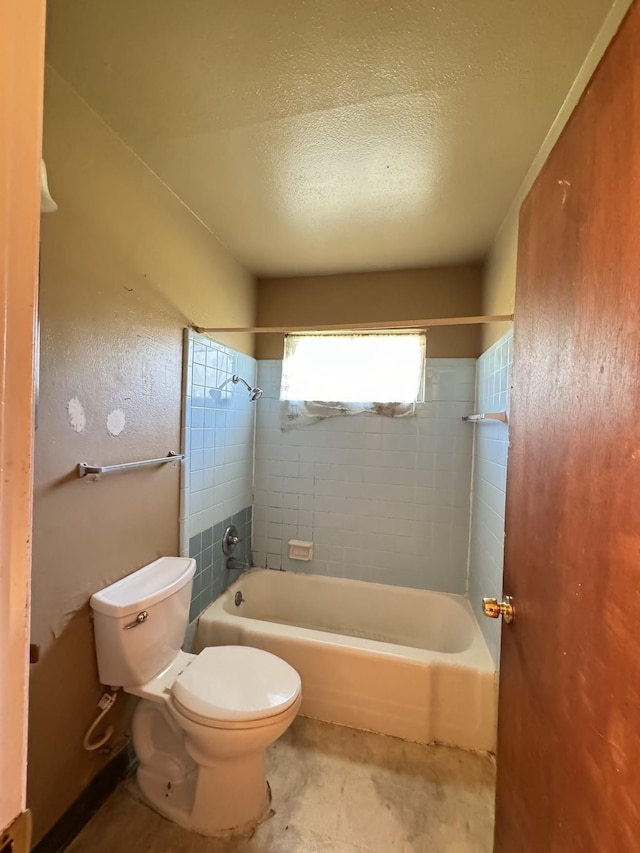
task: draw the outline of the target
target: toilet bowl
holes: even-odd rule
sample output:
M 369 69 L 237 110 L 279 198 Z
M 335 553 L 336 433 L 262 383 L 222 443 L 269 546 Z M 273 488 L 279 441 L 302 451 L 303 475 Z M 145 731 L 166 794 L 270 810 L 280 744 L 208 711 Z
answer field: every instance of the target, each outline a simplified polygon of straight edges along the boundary
M 139 760 L 137 780 L 143 795 L 158 812 L 184 827 L 211 837 L 250 833 L 265 815 L 271 802 L 265 767 L 265 749 L 293 722 L 301 703 L 301 678 L 291 666 L 270 653 L 245 646 L 222 646 L 206 648 L 197 656 L 179 650 L 187 623 L 194 562 L 183 558 L 163 558 L 92 596 L 99 673 L 102 682 L 141 697 L 132 719 L 132 742 Z M 179 643 L 176 623 L 183 625 Z

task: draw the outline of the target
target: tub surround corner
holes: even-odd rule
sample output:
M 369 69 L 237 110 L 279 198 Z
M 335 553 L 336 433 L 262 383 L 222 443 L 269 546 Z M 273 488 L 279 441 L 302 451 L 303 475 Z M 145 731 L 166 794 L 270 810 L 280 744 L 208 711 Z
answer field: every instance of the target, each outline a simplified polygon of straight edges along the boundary
M 227 527 L 234 524 L 241 538 L 232 556 L 250 562 L 252 533 L 252 494 L 254 454 L 255 406 L 242 387 L 233 384 L 232 377 L 237 373 L 255 385 L 257 370 L 254 358 L 188 329 L 184 334 L 182 444 L 185 454 L 181 495 L 180 554 L 196 559 L 197 569 L 193 584 L 190 621 L 194 620 L 239 574 L 226 569 L 226 558 L 222 551 L 222 538 Z
M 502 598 L 507 460 L 509 445 L 509 426 L 503 423 L 487 421 L 474 426 L 474 467 L 472 489 L 471 529 L 469 559 L 469 596 L 480 627 L 493 659 L 495 666 L 499 668 L 501 620 L 488 619 L 482 614 L 482 597 Z M 476 411 L 509 411 L 511 376 L 513 331 L 509 330 L 478 359 L 476 402 Z

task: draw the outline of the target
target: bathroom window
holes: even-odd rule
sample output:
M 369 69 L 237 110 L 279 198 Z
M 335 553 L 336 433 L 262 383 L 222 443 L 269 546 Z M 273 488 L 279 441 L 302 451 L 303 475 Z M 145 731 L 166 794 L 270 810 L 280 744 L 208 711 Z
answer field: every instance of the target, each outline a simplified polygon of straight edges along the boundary
M 333 416 L 355 414 L 364 412 L 392 417 L 401 417 L 414 414 L 416 402 L 422 397 L 423 371 L 426 352 L 425 334 L 412 332 L 385 333 L 372 332 L 357 334 L 321 333 L 288 335 L 285 339 L 281 392 L 283 428 L 301 426 Z

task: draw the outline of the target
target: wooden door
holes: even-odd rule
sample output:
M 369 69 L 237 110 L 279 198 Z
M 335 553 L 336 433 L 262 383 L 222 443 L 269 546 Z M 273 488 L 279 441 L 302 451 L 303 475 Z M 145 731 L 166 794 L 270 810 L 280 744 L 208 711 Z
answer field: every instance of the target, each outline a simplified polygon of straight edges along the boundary
M 640 2 L 635 1 L 521 209 L 514 345 L 513 395 L 507 501 L 504 592 L 514 597 L 516 620 L 503 628 L 499 722 L 495 853 L 638 853 L 640 849 Z

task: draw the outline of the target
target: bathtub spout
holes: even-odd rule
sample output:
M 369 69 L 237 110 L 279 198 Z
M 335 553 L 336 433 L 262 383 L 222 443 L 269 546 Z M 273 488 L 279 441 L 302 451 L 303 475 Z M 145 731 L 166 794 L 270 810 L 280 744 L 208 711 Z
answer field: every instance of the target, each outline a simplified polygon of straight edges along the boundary
M 227 570 L 234 570 L 245 571 L 250 569 L 251 567 L 250 563 L 248 563 L 234 557 L 228 557 L 226 562 L 226 566 Z

